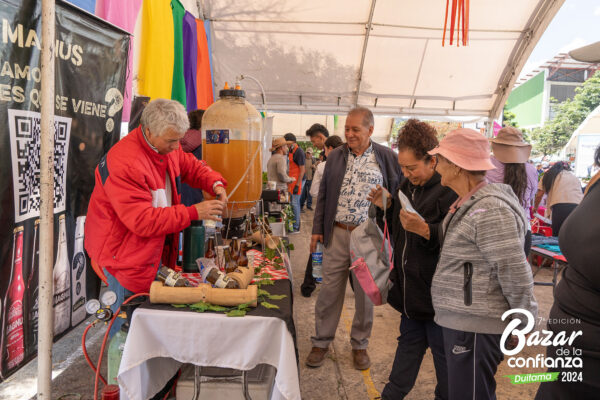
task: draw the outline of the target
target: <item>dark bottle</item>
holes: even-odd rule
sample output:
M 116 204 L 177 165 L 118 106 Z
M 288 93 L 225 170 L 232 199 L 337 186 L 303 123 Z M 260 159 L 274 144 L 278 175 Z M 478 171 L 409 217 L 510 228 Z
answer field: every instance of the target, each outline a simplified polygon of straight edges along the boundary
M 237 262 L 238 266 L 247 267 L 248 267 L 248 263 L 247 252 L 249 248 L 248 246 L 248 242 L 244 240 L 241 242 L 239 256 Z
M 267 213 L 265 213 L 262 219 L 263 224 L 263 228 L 270 236 L 273 233 L 268 220 L 269 218 L 269 214 Z
M 237 262 L 232 258 L 231 253 L 229 247 L 225 247 L 224 250 L 224 263 L 225 273 L 227 273 L 234 272 L 237 268 Z
M 211 236 L 208 240 L 205 253 L 204 256 L 205 258 L 210 259 L 216 258 L 215 240 L 215 236 Z
M 176 287 L 185 287 L 190 286 L 189 282 L 178 272 L 172 269 L 165 266 L 161 266 L 158 271 L 157 277 L 165 286 Z
M 239 254 L 240 245 L 239 240 L 237 237 L 233 237 L 230 245 L 231 249 L 231 258 L 235 261 L 237 261 Z
M 236 281 L 231 279 L 216 267 L 204 270 L 202 276 L 204 281 L 208 282 L 218 288 L 235 289 L 239 289 L 239 285 Z
M 24 350 L 23 301 L 25 290 L 25 283 L 23 277 L 23 270 L 22 266 L 23 254 L 23 227 L 17 227 L 14 231 L 12 266 L 9 282 L 4 302 L 5 312 L 4 318 L 6 322 L 4 342 L 4 348 L 2 349 L 5 353 L 2 361 L 4 365 L 3 371 L 9 371 L 20 365 L 24 359 L 25 354 Z
M 34 224 L 34 232 L 31 262 L 27 280 L 26 294 L 27 304 L 25 310 L 28 310 L 28 328 L 26 334 L 26 345 L 27 355 L 29 355 L 37 353 L 38 323 L 39 300 L 38 295 L 39 269 L 39 229 L 40 219 L 37 219 Z
M 251 233 L 253 233 L 260 230 L 260 227 L 257 221 L 257 220 L 256 216 L 254 212 L 251 212 L 250 217 L 250 227 Z
M 251 228 L 251 225 L 250 214 L 247 214 L 246 218 L 245 216 L 244 227 L 244 236 L 245 238 L 249 238 L 252 234 L 253 232 Z

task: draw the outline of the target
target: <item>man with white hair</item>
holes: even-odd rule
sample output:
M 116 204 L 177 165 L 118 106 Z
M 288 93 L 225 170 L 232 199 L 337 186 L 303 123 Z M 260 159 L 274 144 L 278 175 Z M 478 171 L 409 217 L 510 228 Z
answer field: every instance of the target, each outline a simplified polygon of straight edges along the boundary
M 160 266 L 174 267 L 178 254 L 179 232 L 189 226 L 193 220 L 219 220 L 227 200 L 225 179 L 202 161 L 196 159 L 192 153 L 184 153 L 179 143 L 189 128 L 188 114 L 181 104 L 173 100 L 157 99 L 149 103 L 142 113 L 141 125 L 116 144 L 101 160 L 95 172 L 95 186 L 90 200 L 85 227 L 85 247 L 91 259 L 99 265 L 106 277 L 110 289 L 117 294 L 118 299 L 113 308 L 118 307 L 126 297 L 134 293 L 148 292 Z M 181 182 L 203 190 L 219 199 L 206 201 L 187 207 L 181 203 Z

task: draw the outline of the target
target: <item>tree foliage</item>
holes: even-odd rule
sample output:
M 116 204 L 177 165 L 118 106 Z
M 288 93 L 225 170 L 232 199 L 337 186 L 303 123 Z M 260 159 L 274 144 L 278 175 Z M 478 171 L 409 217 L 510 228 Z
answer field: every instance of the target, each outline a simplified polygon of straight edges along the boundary
M 516 115 L 512 112 L 507 110 L 506 106 L 505 105 L 503 112 L 503 120 L 502 122 L 505 127 L 511 126 L 515 128 L 519 128 L 518 124 L 516 120 Z
M 532 130 L 531 135 L 535 152 L 546 155 L 554 153 L 561 149 L 568 141 L 573 133 L 577 128 L 594 109 L 600 105 L 600 71 L 598 71 L 579 87 L 575 89 L 575 95 L 573 99 L 568 99 L 562 103 L 556 105 L 556 111 L 554 119 L 548 121 L 541 127 Z

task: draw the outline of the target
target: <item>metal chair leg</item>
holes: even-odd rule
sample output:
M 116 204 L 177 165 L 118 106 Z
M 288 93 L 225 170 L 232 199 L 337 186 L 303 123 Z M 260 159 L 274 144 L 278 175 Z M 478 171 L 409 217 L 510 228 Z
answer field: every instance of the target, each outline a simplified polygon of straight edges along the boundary
M 194 368 L 194 395 L 192 400 L 199 400 L 201 381 L 201 369 L 202 367 L 195 365 Z
M 247 372 L 249 371 L 242 371 L 243 389 L 244 398 L 247 400 L 252 400 L 250 394 L 249 395 L 248 383 L 248 379 Z
M 555 260 L 553 263 L 553 281 L 552 279 L 553 287 L 553 296 L 555 295 L 557 280 L 558 270 L 559 266 L 557 262 Z

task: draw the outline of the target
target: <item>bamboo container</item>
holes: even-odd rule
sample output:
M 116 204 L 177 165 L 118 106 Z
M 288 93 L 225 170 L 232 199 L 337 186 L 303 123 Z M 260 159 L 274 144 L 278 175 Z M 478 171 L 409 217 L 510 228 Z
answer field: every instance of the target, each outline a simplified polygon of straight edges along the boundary
M 227 274 L 228 277 L 236 281 L 241 289 L 246 289 L 254 277 L 254 267 L 237 267 L 241 272 L 232 272 Z
M 257 307 L 257 285 L 251 285 L 244 289 L 228 289 L 214 288 L 209 284 L 201 284 L 197 287 L 170 287 L 164 286 L 162 282 L 154 281 L 150 288 L 150 302 L 155 303 L 178 304 L 190 304 L 202 301 L 217 305 L 226 306 L 235 306 L 247 303 L 252 307 Z
M 282 240 L 278 237 L 269 235 L 270 234 L 265 234 L 264 236 L 258 231 L 252 234 L 250 238 L 255 242 L 259 243 L 263 245 L 266 245 L 268 248 L 273 249 L 277 248 L 277 247 L 281 241 Z

